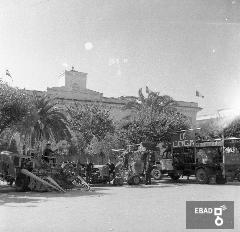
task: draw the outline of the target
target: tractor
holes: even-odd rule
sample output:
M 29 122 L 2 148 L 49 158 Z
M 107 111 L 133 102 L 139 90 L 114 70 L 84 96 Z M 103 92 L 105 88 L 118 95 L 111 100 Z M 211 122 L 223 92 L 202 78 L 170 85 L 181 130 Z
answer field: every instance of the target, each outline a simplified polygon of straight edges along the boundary
M 7 151 L 2 151 L 0 154 L 0 176 L 3 181 L 7 181 L 10 186 L 14 184 L 16 191 L 51 191 L 53 190 L 61 192 L 65 192 L 67 189 L 71 189 L 76 187 L 85 188 L 88 190 L 91 190 L 89 186 L 81 176 L 79 176 L 77 171 L 75 167 L 71 162 L 63 163 L 56 163 L 57 157 L 50 157 L 53 162 L 48 163 L 44 163 L 37 157 L 25 155 L 14 153 Z
M 130 185 L 139 185 L 139 184 L 144 182 L 145 172 L 146 167 L 146 163 L 149 158 L 150 157 L 152 161 L 150 162 L 155 163 L 155 159 L 156 153 L 159 149 L 157 148 L 155 143 L 147 143 L 143 142 L 139 144 L 128 145 L 126 150 L 118 149 L 120 150 L 114 150 L 122 153 L 119 156 L 119 161 L 116 165 L 116 169 L 117 169 L 116 173 L 120 173 L 120 175 L 124 180 L 126 182 Z M 153 175 L 159 176 L 161 173 L 159 169 L 156 165 L 153 165 L 153 169 L 152 174 Z

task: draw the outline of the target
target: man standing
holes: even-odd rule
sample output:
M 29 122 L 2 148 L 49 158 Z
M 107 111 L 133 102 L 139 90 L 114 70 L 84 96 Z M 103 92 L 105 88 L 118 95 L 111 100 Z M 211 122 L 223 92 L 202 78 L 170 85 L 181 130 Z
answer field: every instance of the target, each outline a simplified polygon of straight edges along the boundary
M 115 178 L 115 167 L 114 163 L 113 163 L 109 161 L 107 165 L 108 165 L 109 169 L 109 175 L 112 175 L 113 178 Z
M 144 165 L 144 169 L 143 167 L 145 174 L 147 169 L 147 164 L 148 152 L 144 152 L 142 155 L 141 159 Z
M 147 185 L 149 184 L 150 186 L 151 182 L 151 171 L 152 173 L 154 162 L 153 164 L 152 158 L 152 154 L 148 154 L 147 159 L 148 157 L 147 161 L 146 166 L 145 178 L 146 180 L 145 184 Z
M 126 151 L 123 153 L 124 157 L 124 168 L 127 169 L 128 169 L 129 161 L 129 159 L 132 154 L 132 152 L 128 151 Z
M 51 143 L 47 143 L 46 148 L 44 150 L 42 158 L 45 162 L 49 163 L 50 159 L 51 160 L 53 159 L 49 158 L 53 153 L 54 155 L 54 152 L 51 148 Z
M 93 163 L 89 162 L 86 167 L 86 182 L 89 183 L 90 183 L 91 179 L 92 171 L 93 167 Z

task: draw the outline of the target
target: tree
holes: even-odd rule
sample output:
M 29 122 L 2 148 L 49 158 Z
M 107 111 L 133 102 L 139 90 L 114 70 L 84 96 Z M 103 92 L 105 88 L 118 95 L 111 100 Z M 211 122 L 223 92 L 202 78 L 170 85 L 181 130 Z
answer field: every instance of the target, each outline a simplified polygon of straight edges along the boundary
M 104 139 L 107 133 L 113 133 L 114 131 L 114 125 L 112 120 L 110 117 L 109 111 L 107 110 L 102 106 L 96 105 L 97 104 L 89 105 L 85 105 L 75 104 L 74 106 L 70 107 L 68 107 L 68 111 L 71 117 L 71 128 L 74 133 L 79 136 L 81 136 L 84 140 L 83 149 L 85 149 L 90 143 L 94 136 L 99 141 L 100 141 Z
M 107 133 L 104 139 L 100 140 L 100 141 L 95 137 L 94 136 L 90 143 L 87 147 L 86 149 L 87 153 L 91 156 L 96 156 L 100 157 L 102 163 L 104 163 L 104 158 L 106 163 L 107 162 L 110 160 L 116 159 L 115 155 L 112 150 L 113 149 L 117 149 L 121 147 L 122 147 L 119 139 L 117 135 L 116 134 L 108 133 Z
M 173 134 L 177 131 L 187 129 L 189 128 L 188 119 L 184 116 L 179 113 L 174 114 L 176 115 L 165 114 L 165 113 L 161 115 L 160 114 L 159 119 L 155 120 L 157 121 L 153 121 L 150 123 L 143 123 L 142 120 L 135 119 L 135 120 L 129 122 L 129 123 L 122 127 L 120 133 L 123 138 L 130 143 L 139 143 L 143 141 L 153 142 L 170 141 Z
M 78 154 L 78 155 L 84 153 L 84 149 L 86 146 L 85 141 L 83 137 L 80 133 L 74 133 L 72 136 L 72 137 L 70 141 L 69 155 L 71 156 L 72 154 L 72 156 Z
M 31 103 L 30 98 L 26 91 L 11 87 L 8 85 L 4 83 L 0 82 L 0 134 L 5 130 L 15 125 L 23 120 L 29 112 L 29 111 L 31 107 Z
M 223 131 L 224 133 L 224 137 L 240 137 L 240 117 L 238 117 L 236 118 L 225 127 Z
M 7 150 L 13 152 L 18 152 L 18 146 L 16 142 L 13 138 L 12 134 L 10 133 L 10 129 L 7 129 L 3 131 L 0 136 L 0 151 Z
M 205 140 L 213 139 L 222 137 L 222 135 L 224 127 L 222 121 L 224 120 L 221 118 L 212 118 L 214 119 L 205 120 L 207 121 L 198 122 L 198 127 L 202 128 L 201 129 L 196 131 L 196 136 L 198 139 Z
M 143 94 L 142 89 L 141 87 L 138 92 L 138 97 L 134 98 L 131 99 L 133 100 L 128 101 L 124 107 L 124 109 L 131 109 L 136 111 L 137 112 L 143 112 L 148 111 L 148 116 L 151 118 L 156 114 L 174 109 L 177 105 L 177 103 L 174 99 L 167 95 L 160 95 L 160 93 L 151 91 L 147 86 L 146 88 L 146 92 L 147 96 L 146 98 Z
M 240 118 L 238 115 L 238 117 L 231 119 L 233 118 L 228 118 L 220 117 L 211 119 L 201 122 L 198 123 L 198 125 L 201 129 L 201 130 L 197 132 L 197 136 L 202 139 L 211 139 L 220 138 L 224 135 L 225 138 L 230 137 L 240 137 Z
M 133 109 L 135 112 L 134 116 L 131 120 L 127 120 L 124 126 L 122 126 L 121 131 L 122 136 L 132 143 L 138 143 L 144 141 L 154 142 L 167 141 L 171 139 L 172 134 L 179 130 L 188 129 L 190 125 L 189 119 L 185 116 L 179 113 L 176 108 L 177 102 L 173 100 L 170 96 L 165 95 L 161 97 L 160 93 L 151 91 L 146 87 L 147 97 L 143 96 L 142 89 L 139 90 L 139 97 L 134 100 L 127 103 L 125 107 L 127 109 Z
M 30 147 L 39 142 L 41 143 L 45 140 L 52 140 L 56 141 L 65 140 L 69 140 L 71 137 L 70 128 L 69 130 L 67 116 L 61 111 L 57 105 L 57 102 L 52 98 L 46 95 L 37 95 L 35 92 L 31 97 L 31 109 L 19 123 L 14 127 L 14 131 L 19 132 L 21 136 Z

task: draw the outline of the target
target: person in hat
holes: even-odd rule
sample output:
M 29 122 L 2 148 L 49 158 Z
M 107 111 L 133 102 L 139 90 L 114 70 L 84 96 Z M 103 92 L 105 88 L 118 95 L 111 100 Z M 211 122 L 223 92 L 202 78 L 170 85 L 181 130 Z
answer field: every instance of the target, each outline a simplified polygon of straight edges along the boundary
M 47 143 L 46 148 L 44 150 L 42 158 L 45 162 L 50 163 L 48 162 L 52 159 L 49 157 L 51 157 L 53 153 L 54 155 L 54 151 L 51 149 L 51 143 Z
M 109 176 L 112 176 L 113 180 L 115 177 L 115 167 L 114 163 L 109 160 L 109 163 L 108 161 L 107 165 L 109 168 Z

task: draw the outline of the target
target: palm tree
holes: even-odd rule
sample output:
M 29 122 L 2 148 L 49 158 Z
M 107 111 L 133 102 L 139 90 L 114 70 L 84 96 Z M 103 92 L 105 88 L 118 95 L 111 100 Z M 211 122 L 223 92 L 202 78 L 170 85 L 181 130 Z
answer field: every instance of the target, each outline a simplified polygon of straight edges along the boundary
M 69 131 L 67 116 L 58 108 L 56 100 L 46 95 L 37 95 L 35 92 L 32 97 L 32 105 L 31 109 L 28 114 L 21 123 L 15 126 L 14 131 L 19 133 L 24 140 L 28 145 L 29 147 L 33 147 L 35 145 L 39 142 L 46 140 L 60 141 L 60 140 L 64 139 L 68 140 L 71 136 L 70 129 Z
M 158 92 L 154 92 L 150 90 L 146 86 L 146 98 L 143 94 L 142 89 L 139 89 L 138 95 L 140 95 L 134 99 L 132 96 L 130 101 L 128 101 L 124 108 L 127 109 L 133 110 L 133 117 L 129 118 L 125 118 L 121 126 L 123 130 L 124 136 L 131 141 L 135 142 L 146 141 L 155 141 L 168 140 L 176 130 L 188 128 L 189 124 L 187 117 L 178 112 L 177 109 L 178 104 L 174 99 L 167 95 L 162 95 Z
M 138 113 L 139 114 L 143 113 L 145 116 L 148 115 L 150 121 L 152 121 L 156 115 L 166 112 L 176 111 L 177 102 L 174 99 L 167 95 L 162 95 L 161 96 L 159 92 L 155 92 L 151 91 L 146 85 L 146 92 L 147 96 L 146 98 L 143 94 L 142 89 L 141 87 L 138 92 L 138 97 L 133 98 L 129 101 L 128 101 L 124 107 L 124 109 L 129 109 L 134 111 Z

